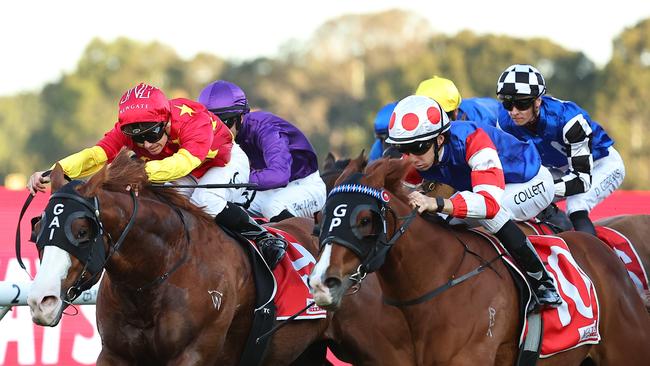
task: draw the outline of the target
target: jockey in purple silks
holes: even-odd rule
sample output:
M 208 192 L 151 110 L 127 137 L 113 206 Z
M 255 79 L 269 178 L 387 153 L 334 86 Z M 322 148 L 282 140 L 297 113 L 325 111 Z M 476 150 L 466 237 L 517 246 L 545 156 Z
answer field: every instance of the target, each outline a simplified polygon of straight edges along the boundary
M 264 111 L 251 111 L 244 91 L 233 83 L 221 79 L 208 84 L 201 92 L 198 101 L 219 117 L 231 130 L 235 136 L 235 140 L 248 156 L 251 170 L 248 182 L 258 184 L 257 191 L 249 194 L 249 209 L 273 221 L 279 221 L 286 218 L 297 216 L 311 218 L 324 205 L 326 197 L 326 187 L 319 174 L 317 155 L 305 135 L 296 127 L 287 121 L 271 113 Z

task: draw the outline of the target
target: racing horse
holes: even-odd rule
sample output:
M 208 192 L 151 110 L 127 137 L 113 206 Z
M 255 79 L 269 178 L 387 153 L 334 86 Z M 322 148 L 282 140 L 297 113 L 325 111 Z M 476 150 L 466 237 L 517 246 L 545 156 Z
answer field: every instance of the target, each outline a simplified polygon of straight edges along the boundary
M 351 285 L 362 280 L 366 273 L 376 270 L 385 297 L 395 303 L 403 303 L 432 293 L 431 289 L 443 289 L 444 285 L 487 264 L 486 269 L 457 286 L 440 291 L 426 301 L 398 307 L 406 318 L 412 338 L 403 342 L 414 342 L 416 365 L 511 365 L 515 363 L 519 344 L 518 293 L 513 280 L 502 261 L 490 262 L 497 254 L 482 235 L 462 229 L 455 229 L 443 222 L 431 222 L 416 214 L 409 206 L 402 182 L 408 162 L 383 159 L 368 166 L 363 174 L 354 174 L 354 166 L 348 166 L 339 181 L 350 179 L 357 193 L 348 192 L 346 200 L 354 198 L 348 214 L 330 194 L 324 209 L 323 231 L 327 227 L 342 226 L 350 232 L 336 231 L 336 235 L 322 234 L 319 260 L 310 277 L 312 292 L 319 306 L 334 310 L 339 306 L 341 297 Z M 650 354 L 650 321 L 622 264 L 597 238 L 583 233 L 567 232 L 559 235 L 568 245 L 576 261 L 587 274 L 595 286 L 599 301 L 601 342 L 595 345 L 585 345 L 559 353 L 539 361 L 539 365 L 580 365 L 588 356 L 596 365 L 645 365 Z
M 598 226 L 603 226 L 617 231 L 629 240 L 643 267 L 645 273 L 650 275 L 650 215 L 619 215 L 598 220 L 593 223 Z M 537 221 L 541 224 L 546 226 L 546 232 L 558 233 L 563 230 L 572 230 L 572 225 L 567 215 L 555 205 L 551 205 L 537 216 Z M 338 178 L 348 164 L 356 164 L 364 167 L 368 164 L 363 152 L 356 158 L 335 160 L 331 155 L 331 161 L 328 165 L 329 192 L 336 182 L 334 177 Z M 431 197 L 439 196 L 445 198 L 451 197 L 455 192 L 455 188 L 439 182 L 425 181 L 418 188 Z M 650 313 L 650 291 L 639 291 L 641 297 L 648 312 Z M 519 226 L 528 235 L 536 234 L 537 230 L 526 223 L 519 222 Z M 560 177 L 564 174 L 556 169 L 550 169 L 554 177 Z M 630 260 L 624 257 L 620 258 L 625 262 Z M 408 172 L 413 174 L 413 169 Z M 408 174 L 405 180 L 408 181 Z
M 103 346 L 97 361 L 97 365 L 117 365 L 121 364 L 236 365 L 239 359 L 251 326 L 255 290 L 249 260 L 240 244 L 221 230 L 208 215 L 173 190 L 150 189 L 142 161 L 131 159 L 124 150 L 109 167 L 105 167 L 87 182 L 67 182 L 59 166 L 51 174 L 53 196 L 35 232 L 41 263 L 28 299 L 34 323 L 53 327 L 60 321 L 63 311 L 78 294 L 98 281 L 99 275 L 105 269 L 97 301 L 97 323 Z M 342 322 L 348 322 L 353 330 L 383 308 L 376 281 L 360 289 L 361 298 L 346 300 L 340 313 L 325 319 L 293 321 L 277 331 L 271 339 L 265 365 L 322 364 L 324 358 L 294 360 L 312 344 L 334 341 L 346 359 L 360 365 L 389 365 L 394 360 L 387 356 L 385 360 L 372 352 L 372 341 L 387 349 L 394 340 L 405 336 L 398 332 L 369 333 L 370 339 L 341 333 Z M 311 235 L 312 220 L 293 218 L 274 225 L 292 234 L 315 255 L 318 244 Z M 411 356 L 408 348 L 391 353 L 395 359 Z M 64 228 L 65 235 L 50 237 L 50 227 Z

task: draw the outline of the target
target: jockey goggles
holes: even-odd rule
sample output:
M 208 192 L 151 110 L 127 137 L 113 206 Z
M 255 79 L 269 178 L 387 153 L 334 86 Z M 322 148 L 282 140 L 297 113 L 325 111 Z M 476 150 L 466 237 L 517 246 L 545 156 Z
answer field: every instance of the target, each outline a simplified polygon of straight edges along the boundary
M 220 114 L 215 113 L 219 118 L 228 128 L 232 128 L 232 127 L 236 122 L 241 121 L 242 112 L 240 111 L 235 111 L 237 112 L 232 112 L 218 113 Z
M 122 128 L 122 132 L 126 135 L 130 137 L 134 142 L 140 144 L 144 144 L 145 142 L 154 143 L 158 142 L 162 137 L 165 132 L 165 122 L 143 122 L 139 123 L 135 123 L 127 125 Z
M 421 141 L 417 141 L 412 143 L 406 144 L 397 144 L 393 145 L 400 153 L 405 154 L 415 155 L 419 156 L 427 153 L 434 143 L 435 138 L 431 140 Z
M 504 108 L 508 111 L 512 111 L 514 106 L 521 111 L 527 110 L 531 107 L 534 102 L 536 98 L 528 98 L 516 99 L 509 98 L 505 99 L 502 99 L 501 102 Z

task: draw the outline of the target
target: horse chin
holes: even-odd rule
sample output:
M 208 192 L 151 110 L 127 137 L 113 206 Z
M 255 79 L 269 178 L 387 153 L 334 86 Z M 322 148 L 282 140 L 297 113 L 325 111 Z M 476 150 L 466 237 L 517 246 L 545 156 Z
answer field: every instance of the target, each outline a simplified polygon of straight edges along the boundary
M 59 297 L 51 296 L 42 302 L 42 303 L 37 306 L 30 305 L 29 309 L 32 316 L 32 323 L 46 327 L 54 327 L 58 325 L 63 315 L 63 311 L 67 307 Z
M 343 296 L 345 294 L 346 288 L 339 286 L 330 288 L 326 288 L 324 291 L 323 288 L 319 288 L 320 291 L 313 291 L 313 296 L 314 300 L 318 306 L 326 310 L 330 311 L 334 311 L 340 308 Z
M 62 317 L 63 312 L 65 308 L 63 303 L 60 299 L 56 299 L 57 303 L 55 308 L 50 311 L 45 312 L 41 311 L 35 312 L 33 308 L 30 307 L 30 311 L 32 316 L 33 323 L 41 326 L 54 327 L 58 325 Z
M 316 304 L 321 308 L 328 311 L 335 311 L 339 309 L 341 302 L 341 297 L 333 297 L 331 293 L 327 294 L 322 294 L 314 294 L 314 300 Z

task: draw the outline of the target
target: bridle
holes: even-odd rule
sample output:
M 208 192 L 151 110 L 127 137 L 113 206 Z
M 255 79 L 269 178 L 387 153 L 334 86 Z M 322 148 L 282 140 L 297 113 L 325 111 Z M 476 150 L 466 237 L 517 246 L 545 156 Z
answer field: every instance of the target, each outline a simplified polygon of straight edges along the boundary
M 70 288 L 66 291 L 63 301 L 70 304 L 83 292 L 95 284 L 106 265 L 113 255 L 119 251 L 127 235 L 134 226 L 138 210 L 138 201 L 134 190 L 129 190 L 133 208 L 129 220 L 117 241 L 113 241 L 112 236 L 104 228 L 100 218 L 101 213 L 99 201 L 96 196 L 88 198 L 81 195 L 75 188 L 84 182 L 75 179 L 51 195 L 41 220 L 41 229 L 38 235 L 33 240 L 40 252 L 45 246 L 57 246 L 75 257 L 83 264 L 83 268 Z M 80 242 L 73 237 L 71 226 L 73 221 L 80 218 L 87 218 L 93 227 L 94 237 Z M 187 260 L 187 252 L 172 268 L 149 283 L 135 290 L 139 293 L 161 283 L 165 280 Z M 21 267 L 25 269 L 20 253 L 20 221 L 33 198 L 30 194 L 24 205 L 19 218 L 16 240 L 16 256 Z M 189 243 L 189 233 L 182 214 L 179 209 L 175 208 L 183 224 L 186 237 Z M 105 253 L 105 238 L 107 239 L 109 252 Z M 58 225 L 58 230 L 54 230 L 52 224 L 55 220 Z M 51 231 L 45 235 L 49 225 Z

